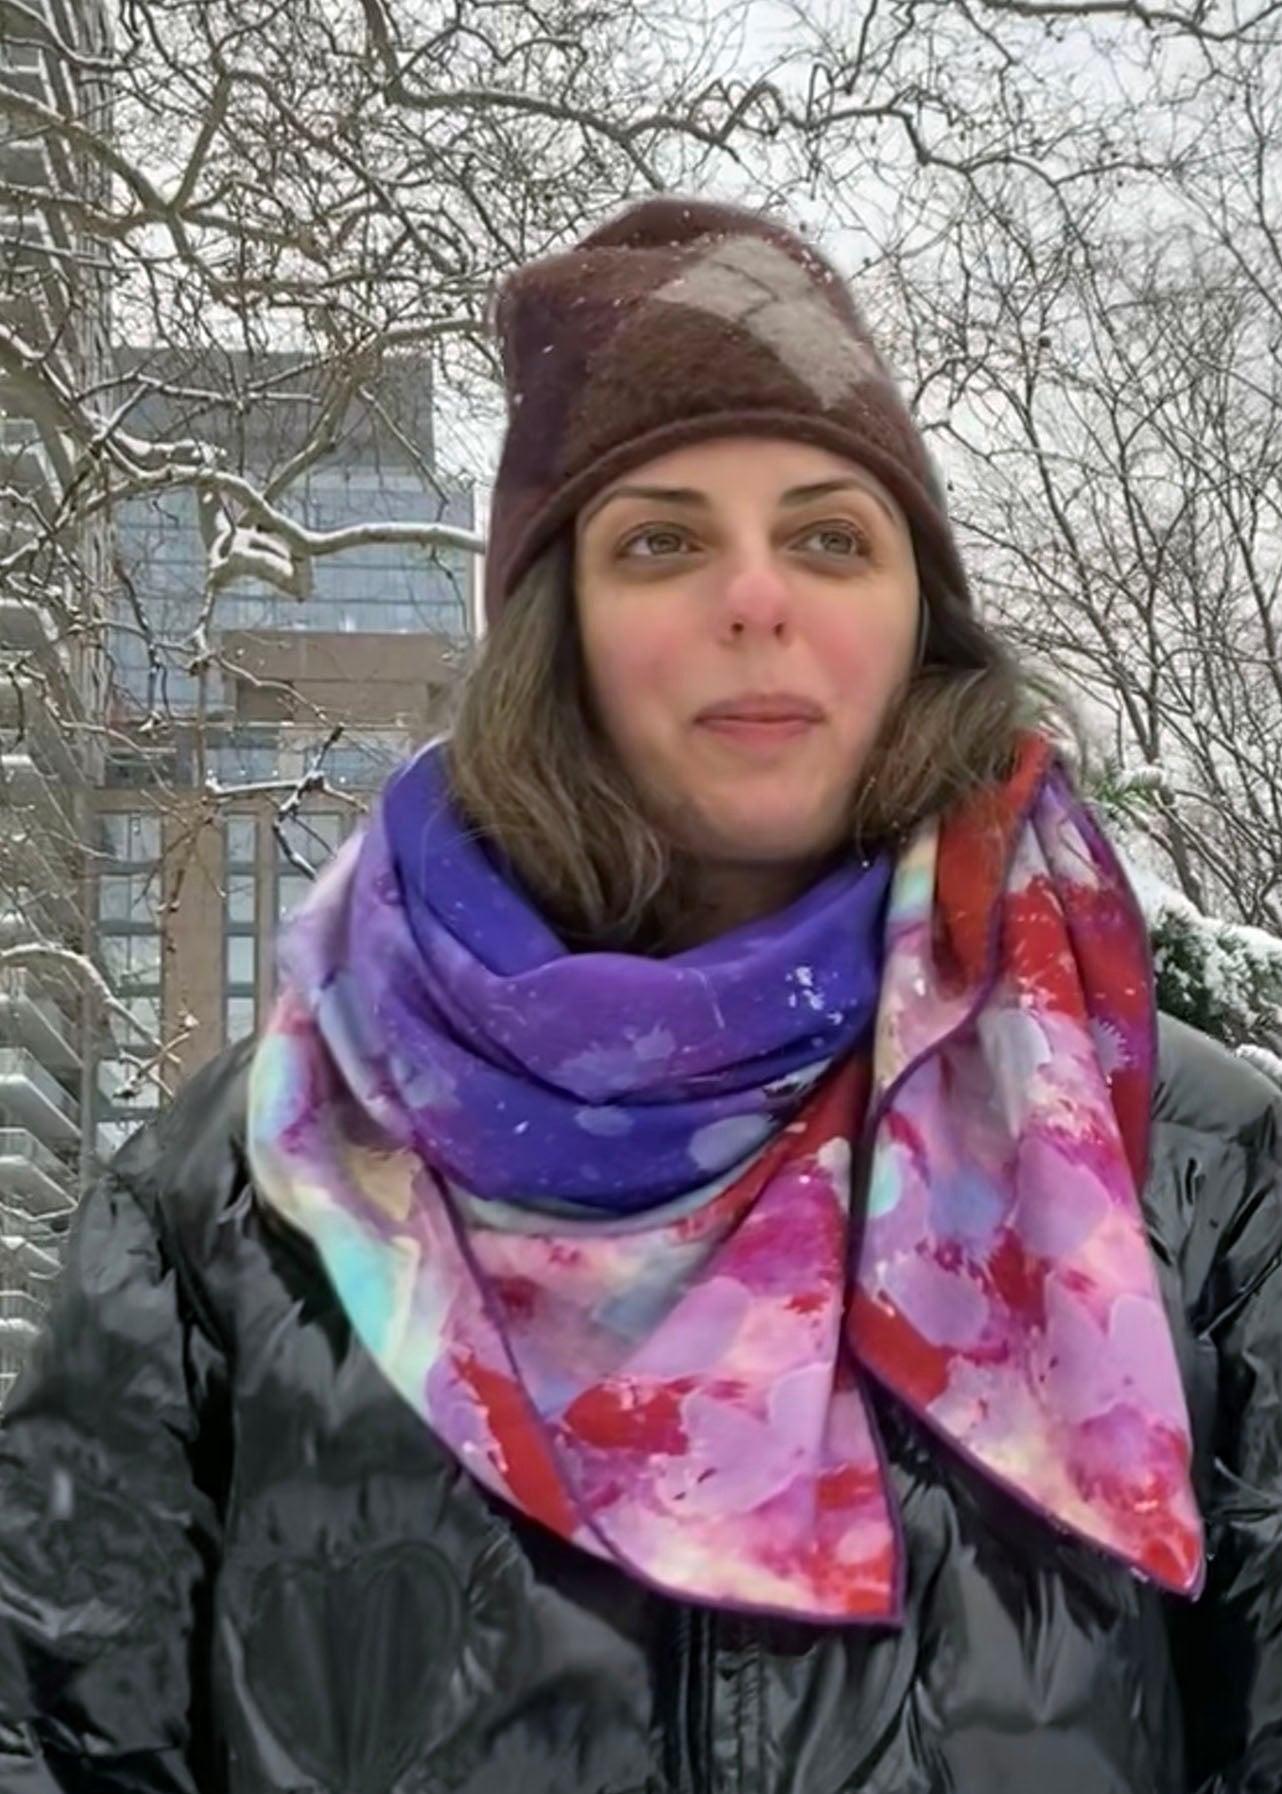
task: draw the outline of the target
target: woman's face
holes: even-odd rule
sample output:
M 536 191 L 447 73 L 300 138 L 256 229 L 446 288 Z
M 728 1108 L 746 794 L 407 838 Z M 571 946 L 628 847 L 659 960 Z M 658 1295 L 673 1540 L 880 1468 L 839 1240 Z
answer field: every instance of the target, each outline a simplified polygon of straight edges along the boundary
M 585 506 L 576 527 L 576 599 L 587 670 L 601 722 L 649 810 L 681 846 L 706 866 L 801 868 L 821 861 L 842 845 L 849 800 L 881 724 L 912 671 L 918 627 L 918 578 L 909 530 L 897 503 L 871 474 L 832 453 L 797 442 L 734 437 L 675 451 L 628 473 Z

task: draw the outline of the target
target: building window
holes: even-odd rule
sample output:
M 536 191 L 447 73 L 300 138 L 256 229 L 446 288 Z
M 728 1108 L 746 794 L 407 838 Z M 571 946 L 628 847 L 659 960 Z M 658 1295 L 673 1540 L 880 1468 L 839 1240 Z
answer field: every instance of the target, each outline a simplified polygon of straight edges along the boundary
M 298 872 L 287 866 L 278 871 L 276 887 L 277 895 L 277 918 L 278 926 L 286 925 L 305 901 L 313 886 L 313 878 L 309 875 Z
M 256 984 L 257 940 L 251 935 L 229 934 L 226 941 L 226 972 L 228 986 L 252 989 Z
M 316 875 L 337 850 L 351 826 L 351 816 L 337 811 L 306 810 L 276 826 L 275 916 L 277 931 L 284 927 L 306 900 L 313 888 Z
M 159 1062 L 162 1027 L 162 837 L 160 816 L 146 811 L 117 811 L 101 814 L 105 853 L 97 868 L 99 947 L 106 975 L 123 1010 L 108 1013 L 94 1093 L 95 1148 L 100 1158 L 108 1157 L 158 1108 L 159 1090 L 151 1071 Z
M 308 809 L 275 825 L 275 932 L 278 937 L 312 892 L 316 876 L 341 845 L 357 819 L 353 811 Z
M 257 910 L 258 818 L 252 815 L 231 813 L 224 818 L 224 1035 L 228 1045 L 253 1034 L 258 1024 L 257 999 Z
M 227 871 L 225 882 L 225 901 L 227 921 L 230 926 L 252 929 L 256 918 L 256 872 L 247 867 Z
M 161 846 L 160 819 L 158 815 L 146 813 L 120 812 L 104 815 L 103 822 L 109 852 L 113 860 L 126 864 L 138 864 L 148 868 L 154 867 L 160 858 Z
M 225 1000 L 225 1031 L 228 1044 L 251 1037 L 257 1026 L 257 1004 L 255 995 L 233 992 L 229 990 Z
M 285 924 L 307 898 L 313 886 L 315 875 L 335 853 L 350 830 L 354 819 L 352 812 L 308 809 L 278 825 L 276 857 L 276 919 L 278 927 Z
M 146 925 L 156 914 L 155 883 L 159 873 L 156 867 L 129 872 L 103 871 L 99 878 L 99 920 L 106 927 L 116 924 L 140 923 Z

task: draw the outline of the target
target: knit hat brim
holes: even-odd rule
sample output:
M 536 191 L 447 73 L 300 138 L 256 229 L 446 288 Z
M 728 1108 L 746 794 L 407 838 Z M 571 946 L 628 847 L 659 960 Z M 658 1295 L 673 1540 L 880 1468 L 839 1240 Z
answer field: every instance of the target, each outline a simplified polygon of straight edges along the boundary
M 657 198 L 633 209 L 569 251 L 517 271 L 500 297 L 497 315 L 509 401 L 509 421 L 492 506 L 486 581 L 486 610 L 492 622 L 538 555 L 565 530 L 583 505 L 624 473 L 677 448 L 716 438 L 746 436 L 808 441 L 865 468 L 885 485 L 902 507 L 930 590 L 941 584 L 961 603 L 970 603 L 969 589 L 930 456 L 846 286 L 811 246 L 771 219 L 706 203 Z

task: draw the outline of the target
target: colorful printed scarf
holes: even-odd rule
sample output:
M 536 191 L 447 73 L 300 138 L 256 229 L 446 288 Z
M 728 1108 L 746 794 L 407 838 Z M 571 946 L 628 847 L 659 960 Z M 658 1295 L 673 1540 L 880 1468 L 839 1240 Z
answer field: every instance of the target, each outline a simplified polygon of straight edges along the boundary
M 1196 1595 L 1204 1573 L 1187 1410 L 1141 1217 L 1155 1051 L 1151 982 L 1142 923 L 1116 859 L 1042 743 L 1030 740 L 1015 777 L 912 842 L 895 864 L 850 865 L 780 915 L 670 959 L 566 951 L 449 804 L 440 749 L 422 754 L 393 781 L 364 834 L 335 860 L 284 944 L 282 996 L 253 1064 L 249 1147 L 259 1195 L 312 1238 L 353 1327 L 391 1382 L 481 1484 L 567 1539 L 674 1597 L 823 1621 L 893 1622 L 903 1610 L 904 1552 L 867 1389 L 875 1379 L 955 1452 L 1032 1509 L 1170 1590 Z

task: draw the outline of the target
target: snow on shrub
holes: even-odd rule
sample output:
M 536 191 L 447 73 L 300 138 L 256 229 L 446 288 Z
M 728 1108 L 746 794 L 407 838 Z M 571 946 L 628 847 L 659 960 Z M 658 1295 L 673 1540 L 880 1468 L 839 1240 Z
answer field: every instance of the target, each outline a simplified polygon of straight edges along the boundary
M 1178 802 L 1178 790 L 1161 764 L 1130 764 L 1106 757 L 1095 764 L 1085 781 L 1087 793 L 1122 855 L 1149 928 L 1160 1008 L 1226 1043 L 1258 1069 L 1282 1084 L 1282 939 L 1257 928 L 1207 915 L 1142 861 L 1152 855 L 1153 839 L 1149 826 L 1155 804 Z
M 1150 929 L 1159 1007 L 1238 1049 L 1262 1070 L 1282 1080 L 1282 1039 L 1282 939 L 1255 928 L 1203 915 L 1188 899 L 1155 876 L 1132 863 L 1127 867 Z

